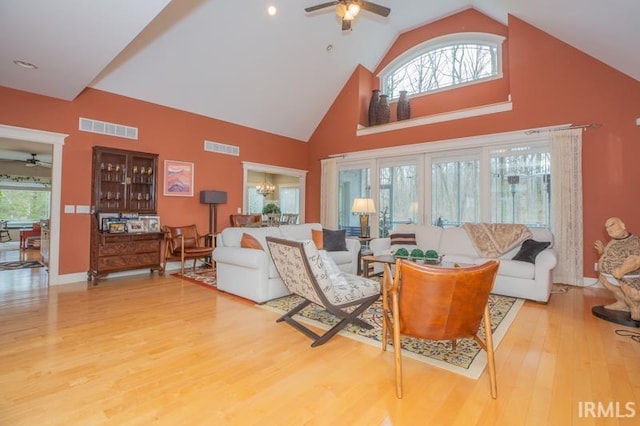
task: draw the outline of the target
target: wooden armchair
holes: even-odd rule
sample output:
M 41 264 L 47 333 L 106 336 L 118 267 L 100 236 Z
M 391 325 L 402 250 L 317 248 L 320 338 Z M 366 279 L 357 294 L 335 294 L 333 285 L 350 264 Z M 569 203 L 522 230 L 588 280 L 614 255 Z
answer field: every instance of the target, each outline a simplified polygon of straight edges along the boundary
M 165 251 L 162 269 L 165 270 L 167 261 L 174 261 L 179 260 L 181 263 L 181 274 L 184 275 L 184 269 L 185 261 L 189 259 L 193 259 L 193 269 L 195 270 L 197 259 L 211 258 L 213 247 L 205 246 L 205 238 L 209 237 L 213 238 L 212 234 L 199 234 L 195 225 L 190 225 L 186 226 L 163 226 L 165 237 Z
M 232 227 L 262 227 L 262 214 L 230 214 L 230 222 Z
M 497 273 L 499 261 L 493 260 L 477 266 L 448 268 L 439 266 L 422 265 L 403 260 L 397 260 L 395 266 L 395 275 L 392 280 L 391 267 L 386 263 L 383 280 L 383 326 L 382 349 L 386 350 L 390 329 L 392 334 L 395 359 L 396 381 L 396 393 L 398 398 L 402 398 L 402 382 L 401 335 L 431 340 L 450 340 L 454 351 L 456 339 L 465 338 L 473 338 L 479 346 L 487 352 L 491 391 L 491 396 L 497 399 L 497 390 L 493 343 L 488 301 Z M 485 341 L 478 336 L 481 320 L 484 320 Z

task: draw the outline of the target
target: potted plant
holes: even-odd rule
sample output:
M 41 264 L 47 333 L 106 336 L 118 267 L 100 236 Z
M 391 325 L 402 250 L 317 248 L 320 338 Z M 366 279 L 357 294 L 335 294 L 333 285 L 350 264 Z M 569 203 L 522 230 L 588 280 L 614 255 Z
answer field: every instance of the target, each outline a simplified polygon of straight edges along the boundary
M 269 203 L 263 207 L 262 213 L 263 215 L 274 214 L 280 214 L 281 212 L 280 208 L 274 203 Z

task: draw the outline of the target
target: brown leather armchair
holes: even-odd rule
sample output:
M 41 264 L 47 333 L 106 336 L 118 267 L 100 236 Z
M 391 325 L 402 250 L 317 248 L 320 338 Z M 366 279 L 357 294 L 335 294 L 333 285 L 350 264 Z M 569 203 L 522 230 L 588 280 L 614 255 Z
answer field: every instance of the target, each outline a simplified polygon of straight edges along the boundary
M 432 340 L 451 340 L 454 351 L 456 339 L 465 338 L 473 338 L 487 353 L 492 397 L 497 399 L 497 390 L 492 330 L 490 321 L 488 301 L 497 273 L 499 261 L 492 260 L 477 266 L 447 268 L 439 266 L 421 265 L 404 260 L 397 260 L 395 266 L 396 276 L 392 278 L 390 265 L 386 264 L 383 279 L 383 326 L 382 349 L 386 350 L 390 329 L 393 340 L 396 376 L 396 393 L 398 398 L 402 398 L 402 388 L 401 335 Z M 483 319 L 486 342 L 478 336 L 480 324 Z
M 209 247 L 204 244 L 207 237 L 213 238 L 212 234 L 199 234 L 195 225 L 189 225 L 187 226 L 164 226 L 165 242 L 165 249 L 163 265 L 163 271 L 166 267 L 167 261 L 174 261 L 179 260 L 181 263 L 181 274 L 184 274 L 184 269 L 185 261 L 189 259 L 193 259 L 193 269 L 195 270 L 197 259 L 203 259 L 210 258 L 214 247 Z

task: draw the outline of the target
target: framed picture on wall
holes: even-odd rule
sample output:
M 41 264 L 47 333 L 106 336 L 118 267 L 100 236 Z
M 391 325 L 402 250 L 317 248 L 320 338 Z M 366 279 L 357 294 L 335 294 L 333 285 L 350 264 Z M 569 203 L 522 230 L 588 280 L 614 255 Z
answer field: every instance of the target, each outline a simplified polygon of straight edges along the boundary
M 165 160 L 164 165 L 163 194 L 166 196 L 180 196 L 193 197 L 194 193 L 194 163 L 171 160 Z

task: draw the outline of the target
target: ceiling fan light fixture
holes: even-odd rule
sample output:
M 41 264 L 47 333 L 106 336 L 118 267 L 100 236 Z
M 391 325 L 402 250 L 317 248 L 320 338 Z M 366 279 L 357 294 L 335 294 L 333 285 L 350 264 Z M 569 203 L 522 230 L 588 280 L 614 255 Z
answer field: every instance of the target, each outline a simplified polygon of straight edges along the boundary
M 358 14 L 361 8 L 359 4 L 355 3 L 339 3 L 336 7 L 336 13 L 339 18 L 350 21 L 354 19 Z
M 351 3 L 347 6 L 345 14 L 343 19 L 348 20 L 353 20 L 358 14 L 360 10 L 360 6 L 356 3 Z

